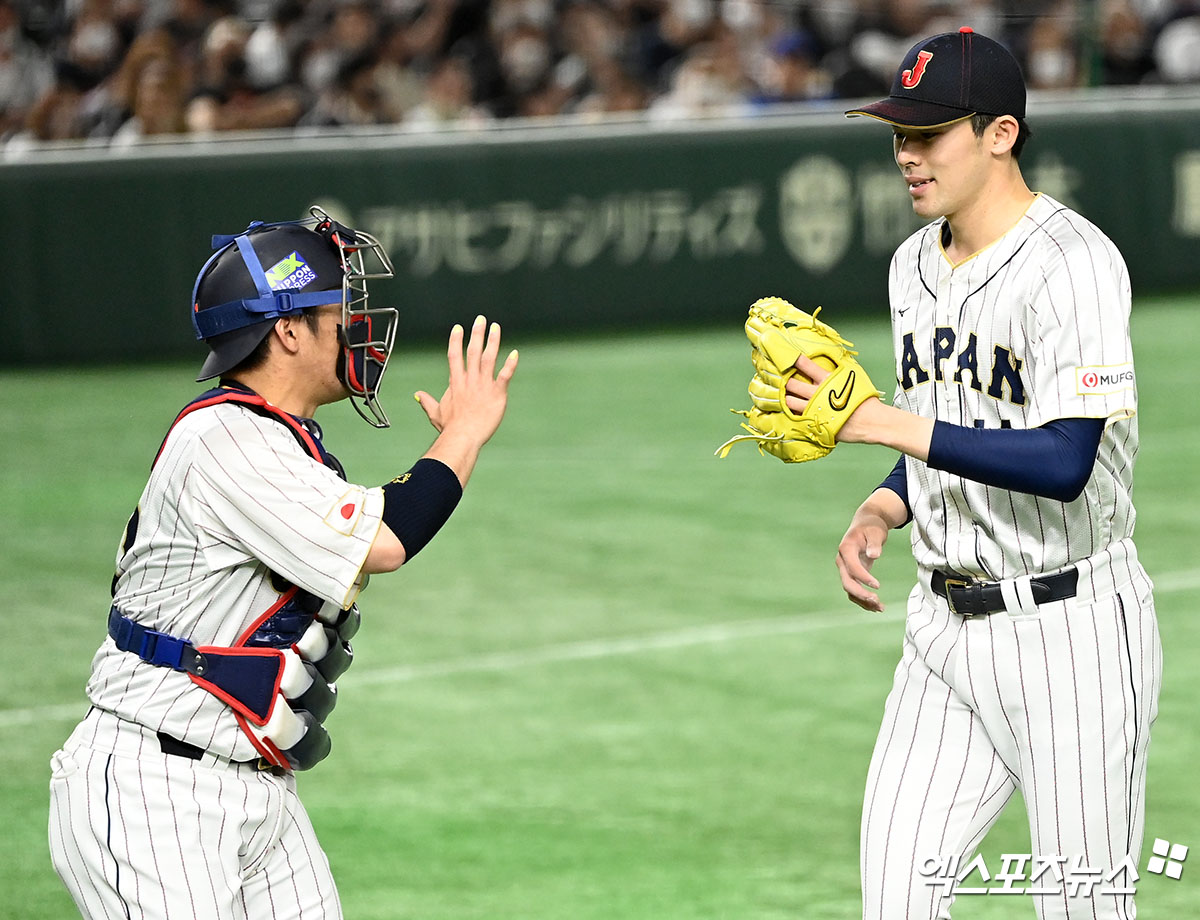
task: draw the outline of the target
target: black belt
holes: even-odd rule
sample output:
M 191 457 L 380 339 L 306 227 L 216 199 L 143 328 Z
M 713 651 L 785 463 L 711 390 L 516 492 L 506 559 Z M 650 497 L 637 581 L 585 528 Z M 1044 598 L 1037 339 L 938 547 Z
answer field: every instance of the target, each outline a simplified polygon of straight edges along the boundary
M 946 597 L 952 611 L 963 616 L 982 616 L 1005 609 L 1005 603 L 1000 583 L 974 581 L 935 570 L 931 583 L 933 593 Z M 1074 597 L 1077 592 L 1078 573 L 1075 567 L 1056 574 L 1031 578 L 1030 584 L 1034 601 L 1038 605 Z
M 202 748 L 175 738 L 162 732 L 156 732 L 163 753 L 180 756 L 193 760 L 198 760 L 202 758 L 205 752 Z
M 205 754 L 204 749 L 190 743 L 175 738 L 163 732 L 156 732 L 163 754 L 180 756 L 192 760 L 200 760 Z M 286 771 L 273 765 L 264 758 L 259 757 L 255 760 L 243 762 L 253 764 L 258 772 L 271 772 L 282 776 Z M 234 761 L 235 764 L 244 763 Z

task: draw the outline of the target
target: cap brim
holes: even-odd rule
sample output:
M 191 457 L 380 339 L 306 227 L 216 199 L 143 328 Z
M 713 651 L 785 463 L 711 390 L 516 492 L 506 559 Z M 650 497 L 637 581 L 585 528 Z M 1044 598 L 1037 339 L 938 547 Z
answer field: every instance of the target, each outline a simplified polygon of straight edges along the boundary
M 225 373 L 235 367 L 247 358 L 261 342 L 275 323 L 276 319 L 270 319 L 260 323 L 217 336 L 207 342 L 211 350 L 195 382 L 202 382 Z
M 898 127 L 931 128 L 947 126 L 975 115 L 974 111 L 908 98 L 890 97 L 868 105 L 846 111 L 845 116 L 850 117 L 862 115 L 868 116 Z

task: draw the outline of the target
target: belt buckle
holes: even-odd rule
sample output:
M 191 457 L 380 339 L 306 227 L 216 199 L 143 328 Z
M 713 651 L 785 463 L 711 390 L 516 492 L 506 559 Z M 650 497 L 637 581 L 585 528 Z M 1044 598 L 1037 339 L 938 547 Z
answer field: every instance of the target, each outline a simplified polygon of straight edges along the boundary
M 265 772 L 278 777 L 286 775 L 287 771 L 285 769 L 274 764 L 265 758 L 260 756 L 256 762 L 252 762 L 256 772 Z
M 952 588 L 960 588 L 967 589 L 975 582 L 965 579 L 946 578 L 944 579 L 943 592 L 947 601 L 948 605 L 952 612 L 964 617 L 972 617 L 977 615 L 972 613 L 960 613 L 957 608 L 951 594 Z

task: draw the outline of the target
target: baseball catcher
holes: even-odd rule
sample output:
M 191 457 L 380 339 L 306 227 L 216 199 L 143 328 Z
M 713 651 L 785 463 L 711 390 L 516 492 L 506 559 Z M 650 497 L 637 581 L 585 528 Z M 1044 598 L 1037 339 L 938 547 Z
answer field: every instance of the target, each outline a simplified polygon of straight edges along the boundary
M 715 453 L 723 459 L 735 443 L 746 441 L 756 442 L 761 452 L 767 452 L 789 463 L 820 459 L 833 450 L 839 430 L 866 399 L 881 396 L 857 360 L 851 344 L 818 317 L 820 307 L 811 315 L 779 297 L 765 297 L 753 302 L 744 328 L 752 346 L 751 355 L 754 371 L 748 387 L 753 407 L 748 410 L 730 410 L 748 419 L 740 426 L 750 433 L 733 437 L 720 446 Z
M 302 221 L 252 222 L 242 233 L 216 235 L 187 305 L 194 332 L 209 350 L 197 380 L 217 383 L 185 405 L 170 425 L 117 551 L 105 639 L 92 661 L 87 713 L 52 758 L 48 831 L 52 862 L 84 918 L 167 920 L 183 917 L 342 920 L 337 884 L 297 789 L 296 774 L 318 765 L 332 750 L 325 723 L 337 700 L 337 681 L 350 665 L 360 618 L 357 599 L 370 577 L 405 567 L 440 531 L 456 508 L 483 448 L 501 423 L 518 354 L 499 361 L 500 327 L 478 314 L 468 333 L 456 323 L 448 337 L 448 385 L 440 400 L 422 389 L 415 396 L 438 435 L 407 471 L 377 486 L 354 483 L 326 445 L 315 413 L 346 398 L 372 428 L 389 427 L 378 392 L 393 351 L 400 312 L 368 297 L 368 281 L 394 277 L 390 258 L 376 238 L 315 208 Z

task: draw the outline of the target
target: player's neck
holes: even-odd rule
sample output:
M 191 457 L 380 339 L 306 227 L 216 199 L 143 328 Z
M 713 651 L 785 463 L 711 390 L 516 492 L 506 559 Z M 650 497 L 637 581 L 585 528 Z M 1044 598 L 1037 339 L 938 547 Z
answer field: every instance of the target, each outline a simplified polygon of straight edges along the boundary
M 238 382 L 250 389 L 276 407 L 294 416 L 302 418 L 313 418 L 319 404 L 304 381 L 298 380 L 281 373 L 269 363 L 250 371 L 243 372 L 238 375 Z
M 1027 186 L 1019 170 L 1014 167 L 988 185 L 968 203 L 953 214 L 947 215 L 950 241 L 944 248 L 947 258 L 957 264 L 993 244 L 1015 226 L 1028 209 L 1035 196 Z

